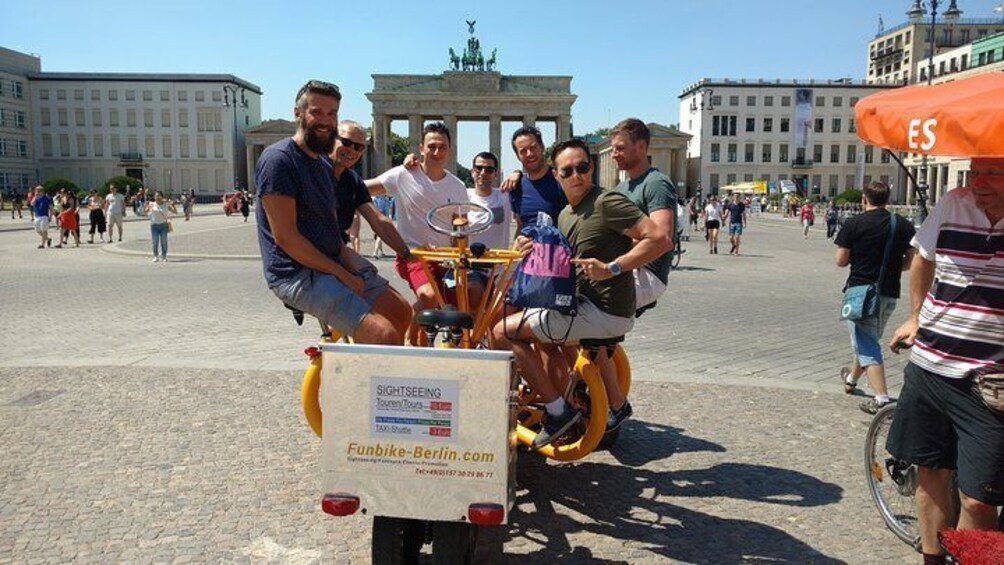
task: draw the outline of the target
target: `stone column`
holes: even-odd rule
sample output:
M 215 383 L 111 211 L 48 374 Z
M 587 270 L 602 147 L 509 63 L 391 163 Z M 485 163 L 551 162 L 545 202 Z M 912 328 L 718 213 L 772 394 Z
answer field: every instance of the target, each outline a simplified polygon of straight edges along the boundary
M 391 161 L 389 151 L 389 127 L 390 121 L 387 115 L 379 114 L 374 114 L 373 130 L 373 138 L 374 156 L 373 163 L 374 169 L 371 176 L 375 176 L 382 173 L 390 168 Z
M 529 126 L 536 127 L 537 116 L 534 114 L 529 114 L 523 116 L 522 122 L 523 126 Z
M 256 146 L 252 144 L 245 144 L 247 183 L 248 190 L 252 194 L 257 194 L 257 188 L 255 180 L 255 167 L 256 163 L 255 156 L 255 150 Z
M 444 123 L 449 131 L 451 136 L 450 152 L 450 156 L 445 167 L 456 175 L 457 167 L 457 148 L 459 143 L 457 126 L 458 122 L 456 115 L 444 115 Z
M 417 156 L 419 155 L 420 147 L 422 140 L 422 130 L 424 126 L 424 117 L 420 115 L 411 115 L 408 117 L 409 127 L 409 148 L 411 152 Z
M 492 114 L 489 118 L 489 151 L 494 154 L 497 158 L 501 159 L 502 144 L 501 141 L 501 116 L 497 114 Z M 502 178 L 500 174 L 498 178 Z
M 556 141 L 559 142 L 566 141 L 572 137 L 571 126 L 571 116 L 567 114 L 563 114 L 558 116 L 556 120 Z
M 677 196 L 682 199 L 687 196 L 690 189 L 686 186 L 687 178 L 687 162 L 685 149 L 671 149 L 671 158 L 673 169 L 672 181 L 677 188 Z

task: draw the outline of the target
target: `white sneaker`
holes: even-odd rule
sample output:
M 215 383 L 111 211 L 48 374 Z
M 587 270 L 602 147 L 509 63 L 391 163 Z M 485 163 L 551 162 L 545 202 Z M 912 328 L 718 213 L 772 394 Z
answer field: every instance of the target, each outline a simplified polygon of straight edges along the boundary
M 154 257 L 151 262 L 155 263 L 160 262 L 160 257 Z

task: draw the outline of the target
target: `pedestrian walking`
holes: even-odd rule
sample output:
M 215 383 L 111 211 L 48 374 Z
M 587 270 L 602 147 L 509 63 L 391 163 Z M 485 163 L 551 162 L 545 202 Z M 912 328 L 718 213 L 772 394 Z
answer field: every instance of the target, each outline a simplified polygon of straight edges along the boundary
M 104 243 L 104 235 L 106 231 L 106 224 L 104 210 L 104 200 L 99 196 L 95 190 L 91 190 L 89 195 L 87 204 L 89 211 L 89 219 L 90 223 L 88 243 L 93 244 L 95 232 L 99 234 L 100 241 Z
M 18 219 L 22 219 L 22 198 L 18 189 L 12 188 L 9 195 L 9 199 L 11 203 L 11 214 L 12 220 L 15 219 L 15 212 Z
M 827 239 L 832 239 L 836 233 L 839 217 L 839 212 L 834 201 L 831 200 L 829 204 L 825 215 L 825 219 L 827 230 Z
M 79 202 L 75 194 L 64 189 L 61 192 L 61 210 L 58 216 L 61 233 L 59 243 L 55 246 L 61 249 L 68 241 L 70 236 L 74 238 L 75 247 L 79 247 L 80 242 L 79 219 Z
M 248 220 L 250 209 L 250 199 L 249 195 L 246 190 L 239 193 L 239 208 L 241 213 L 243 217 L 243 221 L 246 223 Z
M 814 223 L 815 215 L 814 209 L 810 201 L 806 200 L 802 206 L 799 213 L 800 215 L 803 231 L 803 238 L 808 239 L 810 229 Z
M 712 195 L 709 199 L 708 203 L 704 210 L 706 235 L 709 243 L 709 254 L 718 254 L 718 249 L 717 247 L 722 217 L 722 208 L 718 201 L 716 196 Z
M 41 238 L 41 244 L 37 247 L 40 249 L 51 246 L 51 240 L 48 233 L 53 212 L 52 205 L 53 201 L 48 195 L 44 193 L 42 186 L 36 186 L 31 201 L 34 228 Z
M 862 374 L 867 374 L 869 382 L 875 394 L 874 398 L 860 406 L 863 411 L 873 414 L 890 401 L 887 390 L 881 346 L 881 337 L 886 324 L 894 309 L 900 294 L 900 273 L 910 267 L 915 251 L 909 244 L 915 232 L 911 223 L 890 213 L 886 208 L 889 196 L 889 187 L 885 183 L 873 182 L 863 190 L 862 200 L 865 206 L 865 212 L 848 220 L 837 236 L 835 242 L 838 247 L 836 254 L 837 267 L 851 267 L 844 291 L 852 287 L 873 284 L 877 286 L 878 308 L 874 316 L 867 316 L 857 321 L 847 320 L 854 357 L 852 365 L 841 370 L 845 393 L 853 393 Z
M 160 192 L 155 192 L 153 200 L 147 202 L 144 206 L 144 212 L 150 221 L 150 225 L 152 241 L 152 249 L 154 257 L 152 262 L 166 262 L 168 249 L 168 235 L 172 228 L 170 220 L 172 214 L 178 214 L 173 202 L 165 200 Z
M 729 225 L 729 235 L 731 246 L 730 255 L 738 256 L 740 248 L 742 234 L 746 225 L 746 212 L 747 208 L 745 204 L 739 201 L 739 197 L 738 193 L 733 193 L 731 200 L 723 209 L 724 213 L 723 222 L 727 220 Z
M 116 226 L 118 227 L 118 241 L 121 242 L 123 234 L 123 219 L 125 214 L 126 204 L 126 200 L 124 195 L 119 193 L 116 186 L 113 184 L 109 186 L 109 192 L 105 199 L 104 205 L 105 217 L 108 228 L 108 243 L 112 243 L 114 231 Z
M 192 209 L 193 202 L 192 197 L 187 191 L 182 194 L 182 203 L 184 219 L 186 222 L 190 220 Z

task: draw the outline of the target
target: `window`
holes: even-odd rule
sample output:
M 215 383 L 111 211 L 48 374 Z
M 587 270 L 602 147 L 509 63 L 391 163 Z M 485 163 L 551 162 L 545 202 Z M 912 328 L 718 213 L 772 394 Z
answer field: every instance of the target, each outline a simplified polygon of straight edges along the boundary
M 712 189 L 717 189 L 720 184 L 720 178 L 719 174 L 711 174 L 709 180 L 710 185 Z
M 129 135 L 127 139 L 127 151 L 130 153 L 139 153 L 139 149 L 138 140 L 137 136 L 133 135 Z
M 206 158 L 207 154 L 207 144 L 205 136 L 199 135 L 201 136 L 197 136 L 197 158 Z
M 188 95 L 187 91 L 178 91 L 177 94 L 177 100 L 181 102 L 187 102 L 188 98 L 187 93 Z
M 76 136 L 77 154 L 78 157 L 87 157 L 86 136 L 82 134 L 79 134 Z
M 51 114 L 49 108 L 40 108 L 40 124 L 43 126 L 51 126 Z
M 853 118 L 849 118 L 849 127 L 848 131 L 851 133 L 856 133 L 856 126 L 855 119 Z
M 738 106 L 739 104 L 739 97 L 738 95 L 734 95 L 729 97 L 729 106 Z
M 731 142 L 728 146 L 728 162 L 733 163 L 737 162 L 737 144 Z
M 840 118 L 833 118 L 832 121 L 832 133 L 840 133 L 842 128 L 840 127 L 842 126 Z
M 152 101 L 153 99 L 153 92 L 150 90 L 144 90 L 142 96 L 143 101 Z
M 805 154 L 805 148 L 796 148 L 795 163 L 803 163 L 806 161 Z M 821 151 L 821 145 L 820 147 L 820 153 Z
M 970 30 L 966 29 L 960 30 L 961 32 L 961 42 L 962 44 L 966 44 L 970 42 Z
M 710 146 L 710 162 L 720 162 L 720 143 L 712 143 Z
M 822 162 L 823 148 L 822 144 L 815 144 L 813 151 L 813 162 Z
M 782 96 L 781 99 L 781 106 L 784 107 L 790 107 L 791 105 L 791 96 Z
M 770 163 L 772 159 L 772 145 L 769 143 L 764 143 L 762 146 L 762 163 Z
M 119 127 L 119 112 L 117 108 L 109 109 L 109 125 L 112 127 Z
M 873 163 L 873 158 L 874 148 L 871 146 L 865 146 L 864 153 L 864 162 L 868 164 Z
M 755 118 L 746 118 L 746 124 L 745 131 L 748 132 L 754 132 L 755 130 Z
M 135 127 L 137 123 L 137 116 L 136 109 L 132 108 L 128 108 L 126 111 L 126 127 Z
M 890 162 L 890 158 L 889 153 L 884 150 L 880 152 L 880 162 L 884 164 L 888 164 Z
M 76 126 L 80 127 L 84 127 L 86 125 L 85 112 L 84 108 L 77 108 L 75 111 L 75 122 Z
M 817 133 L 822 133 L 824 130 L 824 119 L 822 118 L 816 118 L 815 121 L 814 126 L 814 131 Z
M 729 131 L 728 136 L 736 136 L 736 131 L 737 117 L 735 116 L 729 116 Z
M 42 100 L 49 100 L 50 95 L 48 89 L 41 89 L 39 92 L 39 99 Z M 0 92 L 2 92 L 2 89 L 0 89 Z
M 17 155 L 20 157 L 28 157 L 28 148 L 26 140 L 17 140 Z M 21 185 L 27 187 L 27 182 L 23 182 Z
M 167 109 L 161 110 L 161 123 L 162 127 L 171 127 L 171 111 Z
M 118 91 L 116 90 L 109 90 L 108 93 L 108 100 L 111 101 L 117 101 L 118 99 Z
M 847 163 L 856 163 L 857 159 L 857 146 L 852 144 L 847 146 Z
M 200 90 L 195 92 L 195 98 L 194 98 L 196 102 L 204 102 L 205 100 L 205 92 Z
M 780 123 L 780 132 L 784 133 L 785 132 L 789 132 L 790 124 L 790 119 L 788 118 L 781 118 Z
M 752 182 L 754 177 L 753 174 L 748 173 L 743 175 L 743 181 L 746 182 Z
M 116 134 L 112 134 L 110 138 L 110 147 L 111 149 L 110 154 L 115 157 L 118 157 L 121 153 L 121 149 L 120 136 Z
M 747 96 L 746 99 L 746 106 L 756 106 L 756 96 Z
M 165 102 L 171 101 L 170 100 L 170 92 L 167 90 L 161 90 L 160 93 L 160 101 Z
M 766 132 L 772 132 L 772 126 L 773 122 L 772 118 L 764 118 L 763 125 L 763 131 Z
M 737 177 L 736 174 L 728 174 L 726 178 L 727 180 L 727 184 L 733 184 L 737 181 Z
M 839 184 L 839 175 L 831 174 L 828 178 L 829 181 L 828 186 L 830 196 L 835 195 L 839 192 L 838 182 Z
M 91 100 L 94 101 L 100 101 L 100 90 L 95 89 L 91 89 Z
M 836 107 L 842 107 L 843 105 L 843 98 L 839 96 L 837 96 L 833 98 L 833 106 Z
M 155 138 L 151 135 L 145 136 L 145 157 L 150 158 L 155 157 Z
M 165 135 L 162 139 L 162 157 L 167 158 L 172 158 L 172 146 L 171 137 Z
M 53 157 L 53 147 L 52 138 L 51 134 L 46 133 L 42 135 L 42 148 L 43 156 L 48 157 Z
M 812 191 L 814 194 L 818 194 L 820 185 L 822 182 L 822 175 L 817 174 L 812 176 Z
M 755 144 L 751 143 L 745 144 L 744 158 L 744 162 L 749 163 L 754 162 Z
M 716 136 L 720 135 L 720 116 L 712 116 L 712 136 Z
M 84 90 L 82 89 L 75 89 L 74 92 L 74 100 L 79 101 L 83 101 L 84 99 Z
M 92 112 L 92 125 L 98 127 L 102 126 L 102 115 L 100 109 L 93 109 Z
M 218 159 L 222 159 L 224 155 L 224 141 L 222 135 L 215 135 L 214 138 L 214 157 Z
M 133 90 L 126 90 L 125 93 L 125 100 L 128 101 L 134 101 L 136 97 L 135 96 L 135 91 Z
M 788 144 L 779 144 L 779 162 L 783 163 L 787 163 L 789 159 L 788 152 Z
M 190 157 L 189 142 L 189 136 L 185 135 L 181 135 L 179 139 L 179 148 L 180 158 L 186 159 Z
M 68 126 L 68 113 L 67 109 L 63 108 L 59 108 L 57 111 L 58 121 L 58 126 Z
M 815 106 L 818 107 L 824 107 L 825 105 L 825 97 L 823 96 L 819 96 L 815 97 Z
M 840 150 L 839 145 L 833 144 L 835 145 L 831 145 L 830 152 L 830 163 L 839 163 Z
M 24 99 L 23 88 L 23 83 L 19 81 L 13 81 L 13 97 L 16 99 Z
M 70 142 L 68 134 L 59 134 L 60 155 L 63 157 L 70 157 Z
M 764 99 L 764 106 L 772 107 L 774 104 L 774 97 L 772 96 L 765 96 Z
M 103 137 L 100 135 L 95 135 L 93 138 L 93 152 L 95 157 L 104 157 Z
M 187 109 L 179 109 L 179 113 L 178 126 L 184 128 L 188 128 L 188 113 Z
M 57 89 L 56 94 L 57 92 L 57 100 L 66 100 L 67 94 L 65 89 Z
M 150 128 L 154 127 L 154 115 L 152 109 L 146 108 L 148 109 L 144 109 L 144 126 Z
M 218 103 L 222 102 L 222 96 L 221 92 L 217 91 L 213 91 L 212 94 L 212 98 L 213 102 L 217 102 Z
M 711 99 L 711 106 L 713 107 L 722 105 L 722 99 L 720 95 L 713 95 Z

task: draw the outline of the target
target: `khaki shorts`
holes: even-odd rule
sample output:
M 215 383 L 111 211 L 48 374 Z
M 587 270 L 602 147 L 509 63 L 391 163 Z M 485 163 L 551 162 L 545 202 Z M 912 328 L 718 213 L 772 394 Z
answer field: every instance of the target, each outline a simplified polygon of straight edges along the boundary
M 667 289 L 667 285 L 646 268 L 642 267 L 634 270 L 636 301 L 636 308 L 641 308 L 653 303 L 663 295 Z
M 33 222 L 34 228 L 37 233 L 41 235 L 46 235 L 49 229 L 50 224 L 50 220 L 48 216 L 37 216 Z
M 121 231 L 123 224 L 123 215 L 119 214 L 108 214 L 106 218 L 106 222 L 110 231 L 111 227 L 117 225 Z
M 599 339 L 623 336 L 633 328 L 634 318 L 625 318 L 608 314 L 586 300 L 580 297 L 577 310 L 577 315 L 573 317 L 554 310 L 542 309 L 530 309 L 525 312 L 526 322 L 539 340 L 546 343 L 554 342 L 577 343 L 583 339 Z

